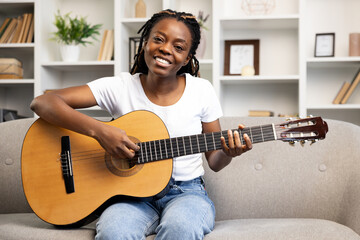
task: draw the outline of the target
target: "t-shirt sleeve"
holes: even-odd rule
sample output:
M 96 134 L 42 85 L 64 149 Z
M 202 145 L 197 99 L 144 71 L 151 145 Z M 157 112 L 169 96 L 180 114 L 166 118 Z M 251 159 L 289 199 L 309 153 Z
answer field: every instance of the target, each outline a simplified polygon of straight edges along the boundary
M 121 82 L 117 77 L 105 77 L 90 82 L 86 84 L 90 87 L 90 88 L 98 105 L 99 106 L 103 109 L 107 111 L 113 116 L 117 114 L 117 107 L 115 106 L 115 102 L 116 96 L 114 91 L 115 87 L 115 85 L 121 85 L 122 80 Z
M 201 119 L 202 122 L 211 122 L 216 120 L 222 116 L 223 116 L 223 114 L 221 106 L 218 98 L 216 94 L 213 86 L 210 82 L 206 81 L 202 90 L 202 94 L 203 108 Z

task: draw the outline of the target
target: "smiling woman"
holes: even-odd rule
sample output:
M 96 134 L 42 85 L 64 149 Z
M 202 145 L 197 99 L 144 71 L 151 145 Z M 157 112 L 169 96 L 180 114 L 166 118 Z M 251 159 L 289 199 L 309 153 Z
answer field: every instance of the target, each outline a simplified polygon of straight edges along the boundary
M 170 137 L 179 137 L 175 145 L 171 144 L 171 151 L 180 152 L 185 145 L 185 139 L 180 137 L 188 135 L 202 137 L 207 133 L 221 144 L 221 149 L 213 150 L 206 148 L 205 156 L 209 166 L 214 171 L 219 171 L 231 162 L 232 157 L 240 155 L 253 147 L 247 134 L 241 135 L 245 140 L 244 145 L 240 140 L 239 132 L 229 130 L 226 137 L 228 141 L 222 136 L 215 137 L 211 133 L 221 131 L 219 119 L 222 115 L 221 107 L 211 83 L 198 77 L 199 63 L 195 56 L 200 39 L 200 27 L 194 15 L 167 10 L 153 15 L 139 31 L 141 35 L 139 46 L 131 73 L 122 73 L 117 76 L 98 79 L 90 82 L 86 85 L 53 91 L 38 97 L 31 104 L 32 109 L 47 122 L 94 138 L 112 159 L 131 160 L 140 149 L 134 140 L 137 136 L 130 136 L 124 130 L 130 123 L 117 126 L 97 121 L 75 110 L 75 108 L 82 108 L 97 105 L 111 114 L 115 119 L 139 109 L 155 113 L 165 125 Z M 201 152 L 190 155 L 174 157 L 172 161 L 172 171 L 167 177 L 168 185 L 161 198 L 154 196 L 143 201 L 127 198 L 112 204 L 102 213 L 98 222 L 96 239 L 144 239 L 147 235 L 156 234 L 158 239 L 201 239 L 214 228 L 215 209 L 205 190 L 202 177 L 204 173 L 203 162 Z M 131 182 L 130 185 L 139 189 L 146 183 L 151 182 L 150 173 L 144 173 L 145 166 L 136 173 L 143 176 L 139 182 Z M 149 149 L 160 147 L 155 144 L 144 147 Z M 119 176 L 115 174 L 112 179 L 116 181 Z M 77 170 L 75 165 L 73 169 L 75 176 Z M 144 154 L 150 154 L 147 149 L 145 149 Z M 239 125 L 239 129 L 243 129 L 244 125 Z

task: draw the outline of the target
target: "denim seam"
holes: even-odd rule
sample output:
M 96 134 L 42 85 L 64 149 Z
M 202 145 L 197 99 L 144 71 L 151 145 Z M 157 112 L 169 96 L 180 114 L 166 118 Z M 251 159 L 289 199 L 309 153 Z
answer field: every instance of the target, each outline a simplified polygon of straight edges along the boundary
M 208 216 L 209 212 L 212 212 L 213 207 L 214 209 L 214 217 L 215 219 L 215 208 L 213 203 L 210 198 L 206 196 L 207 198 L 208 199 L 204 199 L 209 203 L 208 207 L 209 205 L 208 209 L 209 207 L 208 211 L 205 211 L 205 213 L 203 215 L 202 221 L 204 225 L 206 224 L 204 224 L 207 214 Z M 215 220 L 214 220 L 212 226 L 211 225 L 210 230 L 209 234 L 214 228 L 215 224 Z
M 145 237 L 144 239 L 146 239 L 146 237 L 150 235 L 154 233 L 156 231 L 150 232 L 152 233 L 147 233 L 147 232 L 150 228 L 152 226 L 156 223 L 157 220 L 159 220 L 159 216 L 157 215 L 153 217 L 145 227 L 143 231 L 145 233 L 143 234 Z

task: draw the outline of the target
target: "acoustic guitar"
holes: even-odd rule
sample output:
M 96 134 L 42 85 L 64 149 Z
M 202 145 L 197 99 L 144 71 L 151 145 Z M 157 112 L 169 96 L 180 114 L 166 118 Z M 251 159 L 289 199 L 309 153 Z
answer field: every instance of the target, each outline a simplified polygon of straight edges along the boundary
M 176 157 L 214 150 L 221 149 L 220 137 L 224 136 L 227 141 L 227 131 L 218 132 L 172 138 L 170 138 L 165 125 L 158 116 L 148 111 L 134 111 L 106 124 L 124 129 L 131 140 L 138 144 L 140 148 L 133 159 L 117 159 L 106 153 L 97 141 L 90 137 L 52 125 L 40 118 L 34 122 L 28 131 L 23 142 L 21 163 L 23 187 L 28 203 L 39 218 L 51 224 L 61 227 L 71 227 L 80 226 L 95 220 L 102 211 L 109 205 L 126 197 L 145 199 L 160 197 L 166 193 L 166 189 L 172 175 L 173 164 L 172 159 Z M 327 123 L 318 117 L 290 121 L 280 124 L 270 124 L 246 128 L 240 131 L 241 141 L 245 144 L 242 134 L 247 133 L 253 143 L 257 143 L 275 140 L 289 142 L 309 140 L 313 142 L 319 139 L 324 139 L 328 130 Z

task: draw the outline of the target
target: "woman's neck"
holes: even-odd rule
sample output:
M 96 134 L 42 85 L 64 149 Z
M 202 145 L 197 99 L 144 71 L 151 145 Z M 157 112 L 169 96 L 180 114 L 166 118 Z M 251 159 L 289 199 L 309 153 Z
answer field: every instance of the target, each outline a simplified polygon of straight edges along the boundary
M 142 74 L 140 75 L 141 83 L 145 93 L 149 100 L 158 105 L 163 106 L 167 106 L 175 104 L 182 96 L 185 89 L 186 84 L 186 80 L 184 75 L 175 76 L 170 78 L 160 78 L 156 76 L 150 74 L 146 75 Z

